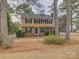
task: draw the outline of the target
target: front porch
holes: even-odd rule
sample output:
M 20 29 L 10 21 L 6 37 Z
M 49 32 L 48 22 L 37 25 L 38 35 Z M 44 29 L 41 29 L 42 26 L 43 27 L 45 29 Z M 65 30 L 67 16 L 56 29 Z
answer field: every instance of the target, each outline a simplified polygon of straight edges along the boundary
M 45 35 L 45 32 L 48 32 L 49 34 L 53 33 L 53 28 L 51 27 L 25 27 L 27 28 L 22 28 L 22 29 L 26 34 L 26 36 L 34 36 L 32 35 L 36 36 L 40 36 Z

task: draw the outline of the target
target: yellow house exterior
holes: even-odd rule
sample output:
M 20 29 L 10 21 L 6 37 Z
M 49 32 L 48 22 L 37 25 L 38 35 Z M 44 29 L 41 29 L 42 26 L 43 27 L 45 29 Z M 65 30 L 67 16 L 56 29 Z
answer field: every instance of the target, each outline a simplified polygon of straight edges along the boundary
M 47 15 L 34 14 L 30 16 L 29 16 L 26 14 L 21 14 L 21 23 L 20 27 L 26 34 L 27 35 L 44 35 L 47 30 L 49 33 L 53 33 L 53 26 L 54 28 L 53 18 L 51 16 Z

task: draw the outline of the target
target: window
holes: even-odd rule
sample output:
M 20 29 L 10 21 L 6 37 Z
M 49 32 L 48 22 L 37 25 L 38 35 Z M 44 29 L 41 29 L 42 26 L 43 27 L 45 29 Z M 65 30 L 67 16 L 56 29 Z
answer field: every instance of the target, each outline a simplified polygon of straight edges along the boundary
M 45 24 L 48 24 L 46 22 L 46 18 L 45 20 Z
M 45 22 L 44 21 L 46 20 L 43 19 L 43 25 Z
M 34 25 L 35 23 L 35 18 L 34 20 Z
M 35 20 L 34 18 L 34 23 L 36 23 L 40 24 L 41 20 L 39 19 Z
M 47 18 L 45 22 L 46 22 L 47 25 Z
M 41 24 L 41 19 L 39 19 L 39 24 Z
M 27 23 L 27 17 L 25 20 L 25 23 Z
M 25 32 L 27 33 L 27 28 L 25 28 Z
M 32 33 L 32 28 L 25 28 L 27 34 L 28 33 Z
M 52 24 L 52 19 L 34 19 L 34 24 Z M 25 22 L 28 23 L 32 23 L 32 19 L 26 19 Z
M 47 20 L 47 25 L 49 22 L 47 18 Z
M 29 23 L 32 23 L 32 19 L 31 20 L 30 18 Z
M 44 24 L 44 20 L 42 18 L 41 20 L 41 24 Z
M 39 20 L 38 18 L 36 23 L 40 24 L 39 23 Z
M 25 22 L 26 23 L 32 23 L 32 19 L 27 19 L 26 17 Z
M 27 19 L 27 23 L 29 23 L 29 19 Z
M 30 28 L 30 33 L 32 33 L 32 28 Z
M 42 18 L 40 21 L 42 25 Z
M 44 32 L 49 30 L 49 28 L 43 27 L 41 27 L 40 30 L 40 32 Z
M 41 27 L 40 30 L 42 32 L 44 32 L 44 28 Z

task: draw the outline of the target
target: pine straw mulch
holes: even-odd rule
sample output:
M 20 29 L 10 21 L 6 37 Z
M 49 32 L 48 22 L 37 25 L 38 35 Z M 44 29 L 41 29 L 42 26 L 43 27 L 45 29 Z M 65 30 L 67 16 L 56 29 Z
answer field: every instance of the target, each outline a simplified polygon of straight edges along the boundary
M 74 40 L 72 39 L 70 40 L 66 43 L 62 45 L 52 45 L 54 44 L 50 45 L 47 45 L 43 43 L 43 38 L 20 38 L 16 40 L 16 38 L 13 43 L 12 48 L 8 49 L 2 49 L 4 48 L 0 47 L 0 53 L 11 53 L 24 52 L 35 51 L 39 50 L 38 51 L 52 48 L 61 48 L 71 46 L 78 45 L 79 44 L 79 40 Z

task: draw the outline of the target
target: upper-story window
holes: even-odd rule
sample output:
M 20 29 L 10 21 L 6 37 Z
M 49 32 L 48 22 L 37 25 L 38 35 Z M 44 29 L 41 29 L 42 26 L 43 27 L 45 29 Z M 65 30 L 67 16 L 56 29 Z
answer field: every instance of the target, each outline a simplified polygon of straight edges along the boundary
M 45 19 L 45 24 L 47 24 L 47 19 Z
M 25 19 L 25 23 L 28 23 L 27 18 Z
M 32 23 L 32 19 L 27 19 L 26 17 L 25 22 L 26 23 Z
M 34 19 L 34 23 L 36 23 L 40 24 L 40 19 Z
M 43 18 L 43 24 L 45 24 L 45 20 Z
M 39 18 L 41 19 L 34 19 L 34 24 L 52 24 L 52 19 L 43 19 Z M 27 19 L 26 17 L 25 22 L 26 23 L 32 23 L 32 18 L 28 19 L 30 18 Z
M 42 19 L 40 19 L 40 23 L 42 24 Z
M 29 23 L 32 23 L 32 19 L 28 20 L 31 22 Z

